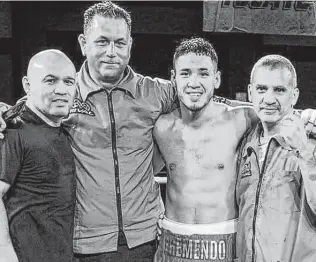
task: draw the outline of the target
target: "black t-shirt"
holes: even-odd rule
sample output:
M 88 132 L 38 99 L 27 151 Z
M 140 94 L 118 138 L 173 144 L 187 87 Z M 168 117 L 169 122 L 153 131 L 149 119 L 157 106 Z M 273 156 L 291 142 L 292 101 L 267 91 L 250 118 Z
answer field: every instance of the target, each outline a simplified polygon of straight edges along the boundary
M 0 170 L 0 179 L 12 186 L 5 196 L 4 201 L 8 216 L 11 239 L 20 262 L 70 262 L 72 258 L 73 227 L 75 198 L 75 167 L 73 153 L 66 133 L 62 127 L 50 127 L 27 107 L 21 117 L 24 123 L 15 128 L 8 128 L 5 134 L 5 139 L 1 143 Z

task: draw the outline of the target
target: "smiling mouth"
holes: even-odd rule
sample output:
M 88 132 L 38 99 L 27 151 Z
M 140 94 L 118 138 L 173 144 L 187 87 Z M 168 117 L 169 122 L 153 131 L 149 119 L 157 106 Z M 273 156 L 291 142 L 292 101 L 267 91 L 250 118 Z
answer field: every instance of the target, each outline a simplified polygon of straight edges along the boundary
M 200 92 L 190 92 L 186 94 L 190 95 L 200 96 L 203 94 Z
M 202 93 L 198 92 L 188 92 L 190 93 L 186 93 L 189 97 L 190 100 L 194 102 L 197 102 L 199 99 L 200 101 L 200 99 L 202 95 Z
M 118 65 L 118 63 L 114 62 L 103 62 L 105 61 L 101 62 L 104 64 L 113 65 Z
M 68 103 L 68 100 L 66 99 L 53 99 L 52 102 L 59 102 Z

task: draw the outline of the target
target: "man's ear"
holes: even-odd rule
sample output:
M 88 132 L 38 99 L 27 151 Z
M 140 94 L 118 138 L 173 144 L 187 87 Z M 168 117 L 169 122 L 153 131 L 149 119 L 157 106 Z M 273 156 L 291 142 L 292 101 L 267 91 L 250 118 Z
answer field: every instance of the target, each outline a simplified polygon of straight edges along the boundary
M 294 88 L 293 93 L 292 106 L 293 108 L 296 104 L 299 97 L 299 89 L 298 88 Z
M 27 76 L 24 76 L 22 79 L 22 83 L 24 90 L 27 95 L 29 95 L 30 89 L 30 84 Z
M 131 49 L 133 43 L 133 39 L 130 35 L 129 41 L 129 45 Z
M 219 71 L 218 70 L 215 74 L 215 84 L 214 88 L 217 89 L 220 87 L 221 81 L 221 72 Z
M 85 34 L 81 34 L 78 36 L 78 40 L 81 50 L 83 56 L 86 56 L 86 39 L 84 35 Z
M 251 84 L 249 84 L 248 87 L 248 98 L 249 102 L 252 102 L 252 97 Z

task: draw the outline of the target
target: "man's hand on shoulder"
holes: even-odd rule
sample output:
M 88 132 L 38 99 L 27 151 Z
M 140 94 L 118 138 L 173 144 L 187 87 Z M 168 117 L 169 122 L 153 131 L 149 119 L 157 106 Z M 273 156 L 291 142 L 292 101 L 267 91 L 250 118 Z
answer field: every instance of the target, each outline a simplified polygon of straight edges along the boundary
M 7 127 L 7 123 L 9 123 L 15 125 L 21 123 L 22 121 L 19 115 L 23 110 L 27 98 L 25 96 L 20 99 L 17 102 L 14 106 L 12 106 L 2 102 L 0 102 L 0 140 L 4 138 L 4 134 L 3 133 L 4 131 Z
M 4 112 L 5 112 L 11 108 L 11 106 L 6 104 L 2 102 L 0 102 L 0 139 L 3 139 L 4 137 L 3 132 L 6 128 L 7 127 L 6 123 L 3 118 L 2 116 Z

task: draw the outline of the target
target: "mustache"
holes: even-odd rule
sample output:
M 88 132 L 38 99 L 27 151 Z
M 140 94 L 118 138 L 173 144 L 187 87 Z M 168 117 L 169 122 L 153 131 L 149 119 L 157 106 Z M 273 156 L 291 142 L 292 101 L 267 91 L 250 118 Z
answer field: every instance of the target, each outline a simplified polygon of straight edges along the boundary
M 272 105 L 274 106 L 268 105 L 262 105 L 258 108 L 260 108 L 260 110 L 266 109 L 267 110 L 280 110 L 281 108 L 281 106 L 279 105 Z

